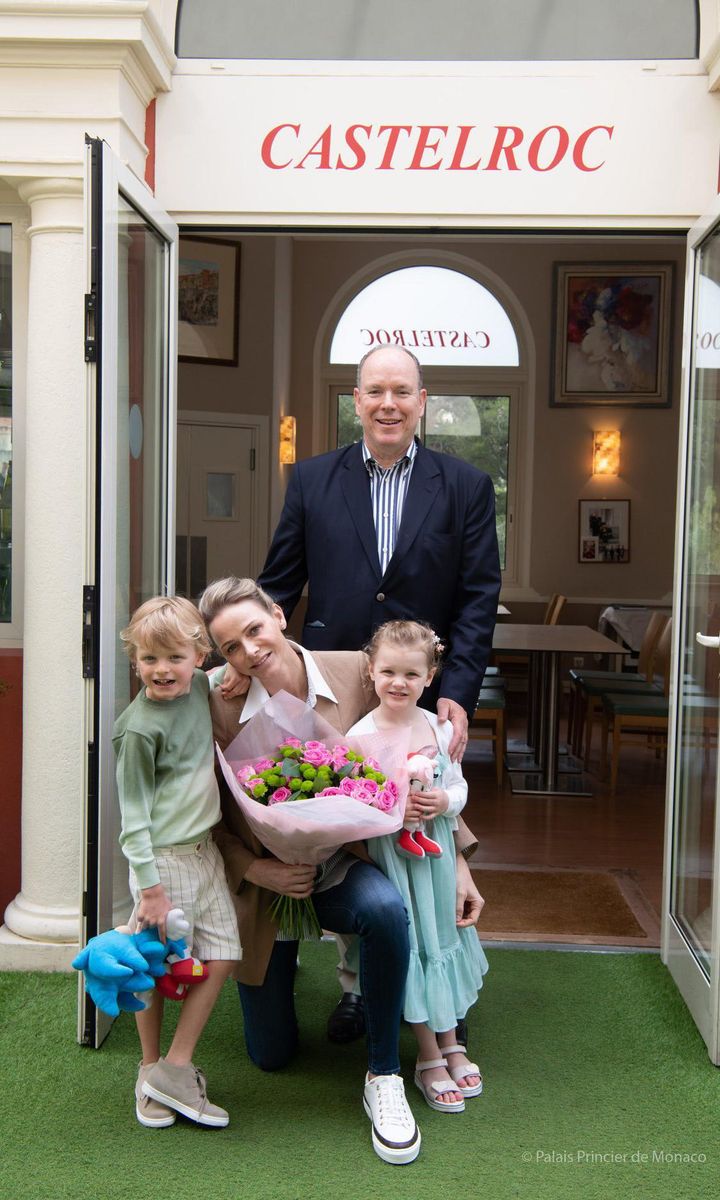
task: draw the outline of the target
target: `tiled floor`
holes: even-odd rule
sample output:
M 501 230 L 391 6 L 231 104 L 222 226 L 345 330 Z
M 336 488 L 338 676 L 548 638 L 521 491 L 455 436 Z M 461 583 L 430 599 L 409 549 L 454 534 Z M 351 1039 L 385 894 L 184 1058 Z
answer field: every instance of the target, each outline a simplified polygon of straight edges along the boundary
M 659 916 L 661 907 L 665 800 L 665 763 L 642 745 L 623 748 L 617 792 L 613 798 L 599 777 L 597 751 L 591 762 L 592 798 L 513 796 L 506 772 L 502 789 L 497 788 L 489 741 L 472 743 L 463 767 L 469 786 L 469 797 L 464 816 L 480 843 L 474 863 L 541 866 L 601 870 L 623 869 L 632 871 L 643 895 Z M 522 715 L 512 719 L 508 736 L 521 738 L 525 735 Z M 564 720 L 560 732 L 564 738 Z

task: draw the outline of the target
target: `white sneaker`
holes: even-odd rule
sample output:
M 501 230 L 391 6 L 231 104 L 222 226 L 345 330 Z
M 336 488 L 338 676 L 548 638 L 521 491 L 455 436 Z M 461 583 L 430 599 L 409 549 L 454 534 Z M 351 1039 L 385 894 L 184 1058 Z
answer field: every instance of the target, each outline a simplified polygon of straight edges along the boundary
M 411 1162 L 418 1156 L 422 1138 L 406 1099 L 403 1081 L 399 1074 L 377 1076 L 372 1080 L 366 1075 L 363 1100 L 364 1108 L 372 1123 L 372 1143 L 375 1151 L 381 1159 L 392 1164 L 403 1164 Z

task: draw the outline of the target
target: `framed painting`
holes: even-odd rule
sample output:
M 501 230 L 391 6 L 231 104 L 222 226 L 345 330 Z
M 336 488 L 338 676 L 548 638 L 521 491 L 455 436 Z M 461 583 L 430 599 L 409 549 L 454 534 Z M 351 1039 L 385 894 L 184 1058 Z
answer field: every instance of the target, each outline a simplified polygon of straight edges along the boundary
M 579 563 L 624 564 L 630 561 L 630 500 L 608 500 L 579 500 Z
M 232 366 L 238 365 L 239 320 L 240 246 L 225 240 L 181 237 L 179 243 L 178 356 L 180 361 Z
M 670 407 L 670 309 L 672 297 L 673 264 L 572 264 L 556 263 L 555 268 L 555 334 L 550 396 L 550 406 L 625 406 Z

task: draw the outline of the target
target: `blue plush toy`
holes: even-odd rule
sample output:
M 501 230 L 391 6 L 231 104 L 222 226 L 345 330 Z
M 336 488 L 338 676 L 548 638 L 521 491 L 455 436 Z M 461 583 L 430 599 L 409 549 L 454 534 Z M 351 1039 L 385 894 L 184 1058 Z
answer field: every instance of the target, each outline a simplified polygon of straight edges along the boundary
M 97 1007 L 110 1016 L 116 1018 L 121 1010 L 135 1012 L 148 1008 L 151 997 L 141 995 L 154 989 L 156 980 L 166 974 L 165 960 L 172 955 L 184 959 L 188 953 L 185 941 L 181 936 L 169 937 L 165 944 L 160 940 L 156 929 L 148 929 L 133 934 L 120 930 L 111 930 L 92 938 L 72 962 L 73 967 L 84 972 L 86 990 Z M 178 933 L 189 928 L 181 910 L 172 910 L 168 915 L 169 932 Z

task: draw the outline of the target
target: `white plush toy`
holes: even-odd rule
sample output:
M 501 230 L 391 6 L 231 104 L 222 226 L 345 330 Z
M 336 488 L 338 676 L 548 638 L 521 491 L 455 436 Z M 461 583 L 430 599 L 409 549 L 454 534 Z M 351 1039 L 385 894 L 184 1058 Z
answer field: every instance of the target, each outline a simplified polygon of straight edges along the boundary
M 399 833 L 395 845 L 396 852 L 401 856 L 416 860 L 423 859 L 426 855 L 438 857 L 442 854 L 442 848 L 437 842 L 427 836 L 424 831 L 424 822 L 408 822 Z M 408 756 L 409 792 L 423 792 L 431 789 L 434 783 L 435 763 L 424 753 L 416 753 Z

